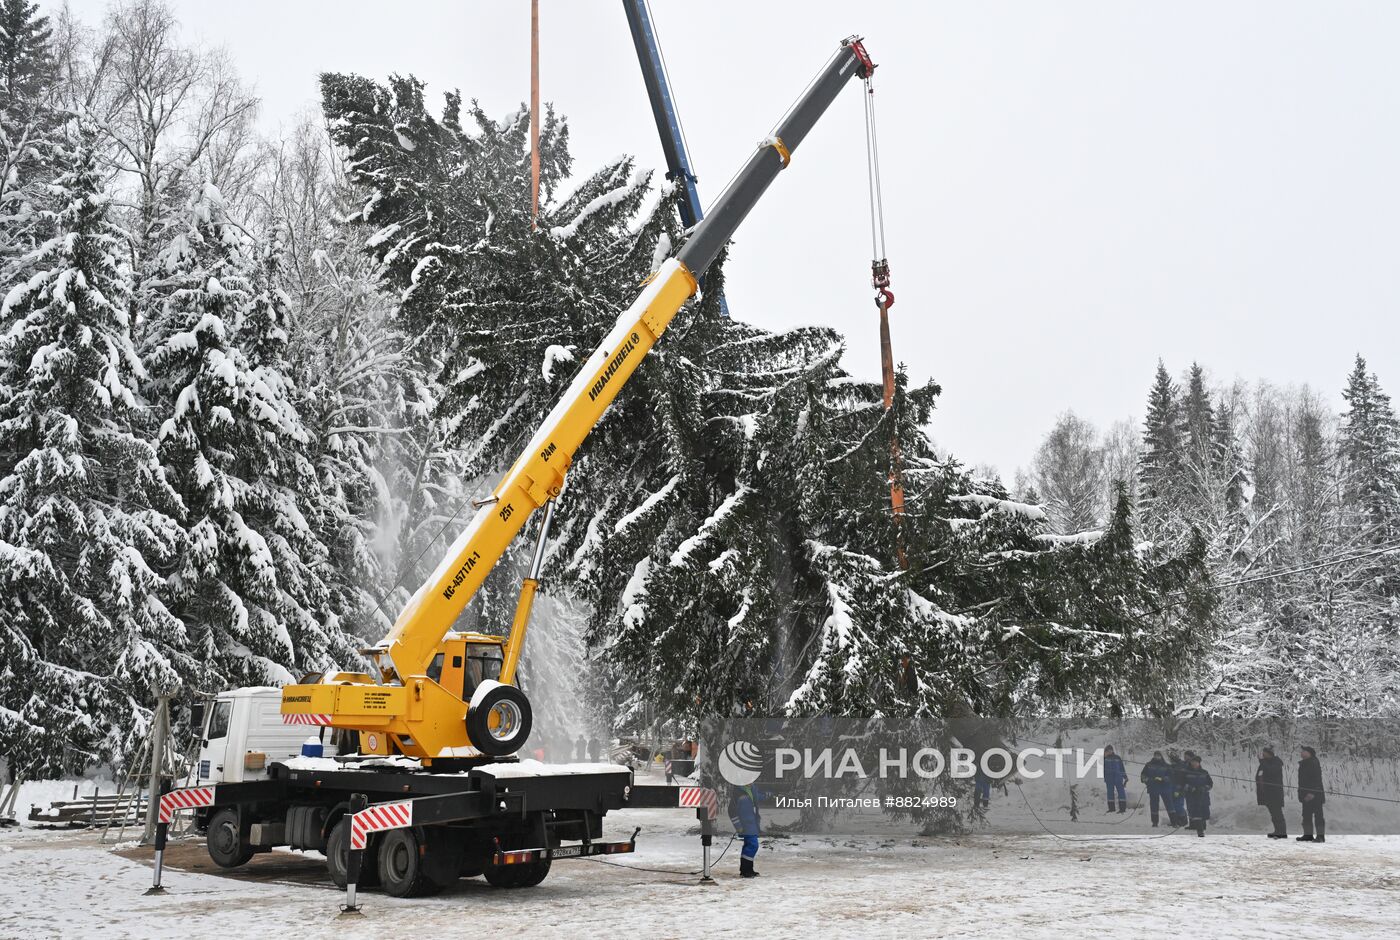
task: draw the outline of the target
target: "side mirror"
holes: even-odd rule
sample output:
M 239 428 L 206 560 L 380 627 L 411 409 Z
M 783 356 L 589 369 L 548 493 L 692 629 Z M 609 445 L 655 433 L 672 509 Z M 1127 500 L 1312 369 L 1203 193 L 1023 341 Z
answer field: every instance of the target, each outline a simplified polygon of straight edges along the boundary
M 190 705 L 191 724 L 193 728 L 202 730 L 204 722 L 205 710 L 205 703 L 201 701 Z

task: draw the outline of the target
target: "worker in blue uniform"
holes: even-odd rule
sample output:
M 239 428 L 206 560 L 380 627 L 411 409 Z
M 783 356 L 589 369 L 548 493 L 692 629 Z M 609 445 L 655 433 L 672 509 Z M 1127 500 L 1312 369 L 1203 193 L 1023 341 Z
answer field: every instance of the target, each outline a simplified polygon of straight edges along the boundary
M 736 834 L 743 840 L 740 862 L 740 876 L 746 878 L 757 877 L 755 863 L 759 848 L 759 836 L 761 825 L 759 806 L 759 794 L 752 784 L 743 786 L 731 786 L 728 805 L 730 819 Z

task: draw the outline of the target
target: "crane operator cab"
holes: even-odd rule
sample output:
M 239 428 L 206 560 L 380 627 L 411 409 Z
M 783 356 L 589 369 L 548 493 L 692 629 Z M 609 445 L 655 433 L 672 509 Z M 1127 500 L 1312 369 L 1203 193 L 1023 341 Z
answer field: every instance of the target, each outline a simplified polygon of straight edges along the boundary
M 532 726 L 532 711 L 516 675 L 508 685 L 501 681 L 507 654 L 506 638 L 474 632 L 451 632 L 445 635 L 422 674 L 434 686 L 469 706 L 465 708 L 465 740 L 437 748 L 424 757 L 468 757 L 477 754 L 498 757 L 515 753 L 529 736 Z M 416 742 L 395 733 L 393 726 L 379 728 L 360 727 L 357 737 L 358 751 L 363 754 L 387 755 L 410 752 Z M 382 681 L 389 687 L 405 687 L 382 648 L 363 651 L 373 660 L 377 660 Z M 337 685 L 349 679 L 356 685 L 370 677 L 334 673 L 321 679 L 322 684 Z M 422 682 L 410 679 L 408 685 L 416 687 Z M 455 722 L 463 722 L 459 712 Z

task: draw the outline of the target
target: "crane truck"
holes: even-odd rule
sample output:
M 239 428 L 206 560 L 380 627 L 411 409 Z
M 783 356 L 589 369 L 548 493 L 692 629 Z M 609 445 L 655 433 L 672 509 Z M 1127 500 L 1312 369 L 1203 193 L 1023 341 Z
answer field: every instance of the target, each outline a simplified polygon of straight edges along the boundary
M 627 807 L 693 807 L 701 819 L 706 873 L 716 794 L 701 787 L 637 786 L 628 767 L 605 764 L 548 765 L 515 757 L 532 730 L 532 707 L 515 680 L 556 503 L 574 455 L 683 305 L 696 293 L 703 274 L 851 77 L 869 78 L 875 67 L 858 36 L 846 39 L 768 137 L 763 140 L 674 257 L 664 262 L 592 353 L 504 476 L 378 645 L 366 652 L 378 675 L 354 672 L 329 673 L 278 689 L 245 689 L 219 694 L 206 720 L 196 782 L 162 795 L 156 837 L 156 888 L 169 823 L 177 811 L 193 811 L 212 860 L 224 867 L 242 866 L 256 853 L 283 846 L 324 851 L 331 876 L 353 896 L 355 884 L 377 881 L 389 895 L 429 894 L 464 876 L 483 875 L 496 887 L 533 887 L 545 877 L 553 859 L 632 851 L 636 841 L 601 842 L 603 815 Z M 512 623 L 503 637 L 452 630 L 465 606 L 530 518 L 544 509 L 530 570 L 523 581 Z M 334 729 L 347 754 L 296 755 L 296 745 L 308 729 Z

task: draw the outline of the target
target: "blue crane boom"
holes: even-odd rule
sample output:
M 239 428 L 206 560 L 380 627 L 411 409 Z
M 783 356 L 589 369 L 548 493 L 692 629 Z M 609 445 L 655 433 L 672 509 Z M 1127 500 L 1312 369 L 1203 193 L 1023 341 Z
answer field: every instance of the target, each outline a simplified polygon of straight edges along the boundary
M 695 175 L 648 6 L 647 0 L 622 0 L 667 164 L 667 179 L 681 188 L 680 213 L 684 228 L 691 229 L 704 218 Z M 729 317 L 727 304 L 722 297 L 720 301 L 722 316 Z

